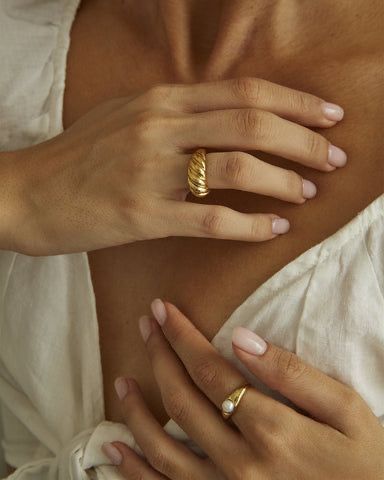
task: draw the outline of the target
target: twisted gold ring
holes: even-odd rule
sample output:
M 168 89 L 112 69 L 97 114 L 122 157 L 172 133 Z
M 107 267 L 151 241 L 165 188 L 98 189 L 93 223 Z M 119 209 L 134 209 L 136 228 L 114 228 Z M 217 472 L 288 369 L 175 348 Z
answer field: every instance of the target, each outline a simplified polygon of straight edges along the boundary
M 203 147 L 195 151 L 192 155 L 189 163 L 188 170 L 188 182 L 189 188 L 192 194 L 197 197 L 205 197 L 210 191 L 207 184 L 206 177 L 206 151 Z
M 232 416 L 240 402 L 248 387 L 250 387 L 250 384 L 247 384 L 235 390 L 224 400 L 221 406 L 221 412 L 224 419 L 228 419 Z

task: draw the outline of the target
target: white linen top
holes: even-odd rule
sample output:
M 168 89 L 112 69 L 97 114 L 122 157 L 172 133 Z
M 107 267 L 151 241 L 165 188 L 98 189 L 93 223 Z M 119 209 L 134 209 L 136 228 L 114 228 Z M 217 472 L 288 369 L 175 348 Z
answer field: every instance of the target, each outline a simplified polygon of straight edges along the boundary
M 0 402 L 4 436 L 2 444 L 7 463 L 19 468 L 8 478 L 16 480 L 121 479 L 120 475 L 100 450 L 102 442 L 120 440 L 139 450 L 125 425 L 104 421 L 103 386 L 95 299 L 87 254 L 83 253 L 42 257 L 32 257 L 8 251 L 0 251 Z M 362 395 L 377 416 L 384 422 L 384 193 L 337 232 L 301 255 L 278 272 L 247 298 L 230 316 L 212 341 L 222 355 L 239 367 L 252 384 L 272 396 L 270 391 L 259 384 L 232 354 L 231 335 L 234 325 L 246 326 L 273 342 L 297 353 L 304 359 L 328 374 L 350 385 Z M 80 0 L 0 0 L 0 150 L 11 150 L 38 143 L 62 132 L 62 105 L 70 28 Z M 171 420 L 165 427 L 169 433 L 204 455 Z

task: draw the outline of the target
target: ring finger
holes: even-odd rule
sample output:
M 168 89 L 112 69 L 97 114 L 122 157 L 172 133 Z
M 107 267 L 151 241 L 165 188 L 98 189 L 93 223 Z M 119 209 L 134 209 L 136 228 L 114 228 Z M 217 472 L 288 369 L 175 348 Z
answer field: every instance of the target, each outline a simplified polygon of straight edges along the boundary
M 115 381 L 115 385 L 122 404 L 122 411 L 125 422 L 138 445 L 144 454 L 150 465 L 157 471 L 163 474 L 168 478 L 172 480 L 180 480 L 193 478 L 210 479 L 214 480 L 216 478 L 213 471 L 213 465 L 209 462 L 199 457 L 180 442 L 177 441 L 169 435 L 159 423 L 150 411 L 145 403 L 144 399 L 138 386 L 134 380 L 121 377 Z M 124 463 L 121 468 L 124 470 Z M 126 470 L 130 467 L 127 464 Z
M 304 179 L 296 172 L 292 170 L 287 170 L 265 162 L 247 153 L 238 151 L 232 152 L 207 153 L 206 157 L 207 179 L 207 183 L 211 189 L 233 189 L 247 191 L 277 198 L 282 200 L 300 204 L 315 196 L 317 192 L 316 186 L 308 180 Z

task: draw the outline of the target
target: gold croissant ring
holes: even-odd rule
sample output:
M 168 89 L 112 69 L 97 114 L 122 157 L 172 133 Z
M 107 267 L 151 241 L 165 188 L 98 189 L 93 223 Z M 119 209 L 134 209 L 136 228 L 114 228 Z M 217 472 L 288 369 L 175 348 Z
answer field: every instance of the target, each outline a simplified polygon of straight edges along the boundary
M 247 384 L 235 390 L 224 400 L 221 406 L 221 412 L 224 419 L 229 419 L 234 413 L 242 398 L 246 391 L 250 386 L 250 384 Z
M 203 148 L 198 148 L 192 155 L 189 163 L 188 170 L 188 182 L 189 188 L 192 194 L 197 197 L 205 197 L 210 191 L 207 184 L 206 177 L 206 150 Z

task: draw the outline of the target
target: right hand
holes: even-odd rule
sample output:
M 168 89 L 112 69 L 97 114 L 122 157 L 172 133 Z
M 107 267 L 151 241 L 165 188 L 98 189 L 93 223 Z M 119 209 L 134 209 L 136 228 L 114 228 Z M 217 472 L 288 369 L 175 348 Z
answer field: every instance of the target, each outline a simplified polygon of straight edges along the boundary
M 264 151 L 325 172 L 336 169 L 330 163 L 339 157 L 340 167 L 343 162 L 343 153 L 321 135 L 305 127 L 330 127 L 337 123 L 324 113 L 324 101 L 318 97 L 255 78 L 240 78 L 221 81 L 193 84 L 163 84 L 155 86 L 133 97 L 113 99 L 98 106 L 82 117 L 60 135 L 46 142 L 19 152 L 15 161 L 23 208 L 13 239 L 14 250 L 29 255 L 50 255 L 94 250 L 143 240 L 174 236 L 204 237 L 250 241 L 265 241 L 277 236 L 272 227 L 280 225 L 275 214 L 241 213 L 220 205 L 203 204 L 185 202 L 188 193 L 187 168 L 191 153 L 198 147 L 207 147 L 207 155 L 207 182 L 210 189 L 235 189 L 258 193 L 301 205 L 316 192 L 307 182 L 307 191 L 303 193 L 303 178 L 292 170 L 286 170 L 264 162 L 245 152 L 252 150 Z

